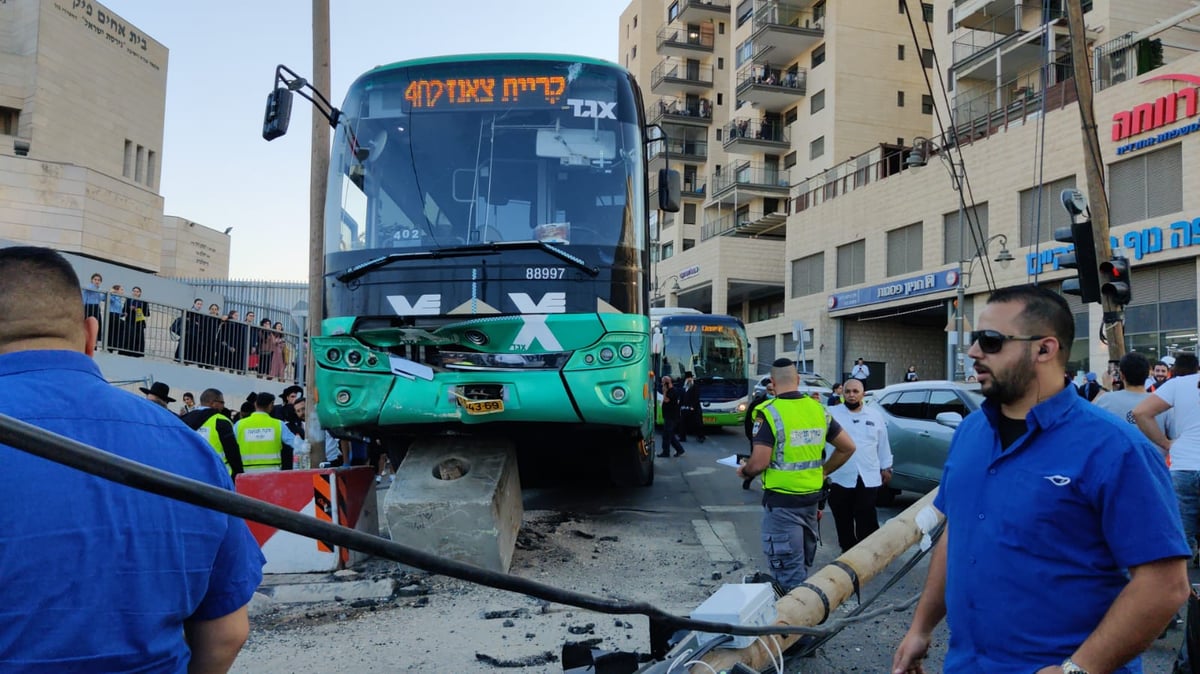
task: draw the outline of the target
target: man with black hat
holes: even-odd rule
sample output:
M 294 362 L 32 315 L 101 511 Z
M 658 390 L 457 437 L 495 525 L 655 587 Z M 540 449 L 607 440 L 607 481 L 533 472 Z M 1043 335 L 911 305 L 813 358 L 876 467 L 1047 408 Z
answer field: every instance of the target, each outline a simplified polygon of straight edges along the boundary
M 168 385 L 163 382 L 154 382 L 150 388 L 139 387 L 139 391 L 145 395 L 146 399 L 156 403 L 165 408 L 170 404 L 177 401 L 169 395 L 170 389 Z

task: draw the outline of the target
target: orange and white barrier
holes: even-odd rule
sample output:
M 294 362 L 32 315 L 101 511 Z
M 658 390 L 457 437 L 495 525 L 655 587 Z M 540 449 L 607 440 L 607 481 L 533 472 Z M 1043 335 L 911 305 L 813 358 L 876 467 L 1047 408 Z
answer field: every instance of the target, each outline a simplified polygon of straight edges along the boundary
M 235 485 L 238 493 L 284 507 L 319 520 L 378 535 L 379 525 L 374 476 L 375 472 L 371 467 L 259 472 L 239 475 Z M 322 541 L 312 539 L 254 522 L 246 521 L 266 559 L 265 573 L 303 573 L 332 571 L 360 562 L 366 555 Z

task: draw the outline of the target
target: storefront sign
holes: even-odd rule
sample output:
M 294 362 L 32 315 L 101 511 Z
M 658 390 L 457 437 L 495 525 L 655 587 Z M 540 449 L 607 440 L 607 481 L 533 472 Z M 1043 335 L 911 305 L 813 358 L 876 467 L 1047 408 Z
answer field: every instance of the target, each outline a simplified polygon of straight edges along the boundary
M 959 273 L 957 269 L 926 274 L 883 284 L 835 294 L 828 297 L 828 311 L 836 311 L 861 306 L 924 295 L 956 288 L 959 281 Z
M 1158 98 L 1152 102 L 1144 103 L 1129 110 L 1120 111 L 1114 114 L 1111 137 L 1114 142 L 1120 142 L 1138 135 L 1160 129 L 1178 121 L 1198 116 L 1198 100 L 1200 93 L 1200 76 L 1187 74 L 1165 74 L 1147 79 L 1143 83 L 1158 81 L 1175 81 L 1188 83 L 1192 85 Z M 1200 122 L 1195 122 L 1162 132 L 1150 137 L 1121 145 L 1117 149 L 1118 156 L 1195 132 L 1200 133 Z
M 1165 250 L 1200 246 L 1200 216 L 1190 221 L 1183 220 L 1173 223 L 1168 227 L 1151 227 L 1127 232 L 1123 235 L 1110 237 L 1110 245 L 1115 255 L 1121 255 L 1134 260 L 1141 260 L 1148 254 L 1161 252 Z M 1065 246 L 1045 249 L 1027 254 L 1027 273 L 1032 275 L 1044 272 L 1047 265 L 1051 265 L 1051 270 L 1059 270 L 1058 255 L 1073 252 L 1073 246 Z
M 678 276 L 680 280 L 685 280 L 698 275 L 701 269 L 699 265 L 695 265 L 684 269 L 679 272 Z

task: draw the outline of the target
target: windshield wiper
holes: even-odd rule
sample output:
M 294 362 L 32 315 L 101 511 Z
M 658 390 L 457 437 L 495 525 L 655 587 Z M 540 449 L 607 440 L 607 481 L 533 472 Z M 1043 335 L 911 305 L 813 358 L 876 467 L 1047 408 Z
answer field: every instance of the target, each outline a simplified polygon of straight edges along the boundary
M 346 283 L 361 277 L 369 272 L 396 262 L 498 254 L 506 250 L 529 250 L 538 249 L 564 261 L 593 277 L 599 276 L 599 268 L 589 265 L 581 259 L 554 246 L 542 241 L 513 241 L 465 245 L 452 248 L 387 254 L 349 267 L 333 274 L 337 280 Z

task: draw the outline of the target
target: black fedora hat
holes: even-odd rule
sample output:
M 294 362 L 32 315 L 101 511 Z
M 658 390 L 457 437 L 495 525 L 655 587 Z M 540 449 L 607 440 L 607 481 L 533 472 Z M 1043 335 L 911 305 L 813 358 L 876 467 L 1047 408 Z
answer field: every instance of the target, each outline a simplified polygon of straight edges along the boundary
M 170 390 L 169 386 L 163 382 L 154 382 L 150 388 L 138 387 L 143 394 L 152 394 L 167 403 L 172 403 L 177 401 L 169 396 Z

